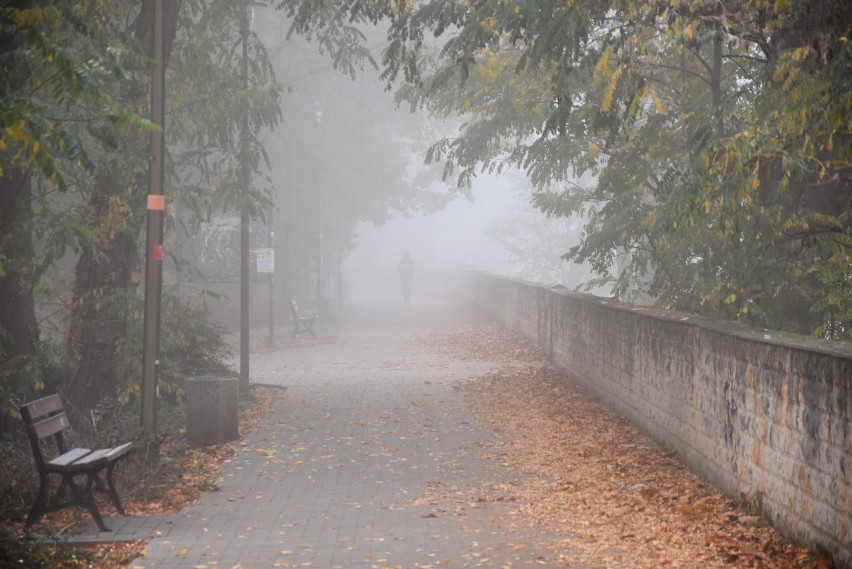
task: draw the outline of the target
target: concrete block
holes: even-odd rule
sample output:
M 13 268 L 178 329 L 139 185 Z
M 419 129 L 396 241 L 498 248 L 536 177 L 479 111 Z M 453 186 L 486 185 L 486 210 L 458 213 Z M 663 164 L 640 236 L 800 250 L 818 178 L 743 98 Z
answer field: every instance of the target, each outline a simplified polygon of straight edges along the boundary
M 192 378 L 188 383 L 186 412 L 187 430 L 187 440 L 190 444 L 199 445 L 221 444 L 238 439 L 238 405 L 239 387 L 237 378 L 225 376 L 210 375 Z

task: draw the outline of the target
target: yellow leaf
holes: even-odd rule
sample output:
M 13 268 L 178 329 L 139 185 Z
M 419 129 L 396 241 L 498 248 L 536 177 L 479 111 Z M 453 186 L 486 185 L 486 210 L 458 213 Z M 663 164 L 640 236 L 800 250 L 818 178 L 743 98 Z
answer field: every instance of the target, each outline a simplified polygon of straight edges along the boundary
M 179 556 L 186 556 L 188 552 L 188 550 L 186 549 L 180 549 L 177 553 L 176 555 Z
M 656 95 L 655 93 L 652 93 L 652 101 L 654 105 L 655 109 L 658 114 L 665 114 L 665 107 L 660 99 Z
M 724 299 L 724 303 L 726 304 L 730 304 L 734 303 L 737 299 L 737 295 L 735 294 L 730 294 Z
M 9 125 L 5 127 L 6 133 L 14 140 L 21 141 L 25 138 L 24 125 L 24 121 L 20 121 L 13 125 Z
M 601 112 L 605 113 L 611 108 L 613 96 L 618 83 L 622 68 L 617 68 L 610 78 L 609 83 L 604 93 L 604 96 L 600 108 Z
M 597 159 L 599 155 L 601 150 L 599 146 L 595 143 L 591 143 L 589 147 L 588 153 L 589 157 L 593 160 Z
M 601 55 L 595 67 L 594 72 L 596 75 L 602 73 L 607 67 L 610 56 L 612 52 L 612 48 L 610 45 Z

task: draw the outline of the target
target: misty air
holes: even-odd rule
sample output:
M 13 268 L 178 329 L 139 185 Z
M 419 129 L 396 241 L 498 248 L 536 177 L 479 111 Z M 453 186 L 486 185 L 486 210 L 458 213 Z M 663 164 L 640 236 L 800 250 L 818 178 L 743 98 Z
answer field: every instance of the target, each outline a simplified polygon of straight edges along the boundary
M 8 1 L 0 10 L 0 452 L 0 567 L 173 569 L 547 567 L 622 568 L 675 566 L 822 569 L 852 567 L 852 259 L 850 17 L 841 1 L 612 1 L 164 0 Z

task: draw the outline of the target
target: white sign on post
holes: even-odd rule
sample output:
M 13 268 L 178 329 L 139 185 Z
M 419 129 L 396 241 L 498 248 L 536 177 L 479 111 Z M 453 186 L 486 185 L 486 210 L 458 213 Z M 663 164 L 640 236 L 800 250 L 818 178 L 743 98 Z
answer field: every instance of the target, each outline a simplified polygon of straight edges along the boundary
M 257 272 L 260 273 L 274 273 L 274 248 L 260 248 L 256 250 Z

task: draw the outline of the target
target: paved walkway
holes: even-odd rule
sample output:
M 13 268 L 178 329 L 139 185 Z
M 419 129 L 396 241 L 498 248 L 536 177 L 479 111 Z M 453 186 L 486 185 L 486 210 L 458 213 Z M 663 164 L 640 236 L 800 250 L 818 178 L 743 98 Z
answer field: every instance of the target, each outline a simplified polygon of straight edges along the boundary
M 334 343 L 251 356 L 251 377 L 257 383 L 286 386 L 287 390 L 277 406 L 221 471 L 220 492 L 206 493 L 201 501 L 173 517 L 111 519 L 115 539 L 153 537 L 144 556 L 134 561 L 134 568 L 230 568 L 313 567 L 317 568 L 384 567 L 515 567 L 557 564 L 554 554 L 541 544 L 547 538 L 514 524 L 507 503 L 467 500 L 477 488 L 510 481 L 522 475 L 510 472 L 492 456 L 499 434 L 468 412 L 452 385 L 457 380 L 480 375 L 491 367 L 489 363 L 455 360 L 431 350 L 417 338 L 453 330 L 477 316 L 439 302 L 419 301 L 407 307 L 396 300 L 366 301 L 349 307 L 347 319 Z M 433 492 L 460 499 L 430 501 L 424 497 Z

